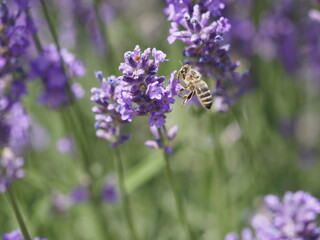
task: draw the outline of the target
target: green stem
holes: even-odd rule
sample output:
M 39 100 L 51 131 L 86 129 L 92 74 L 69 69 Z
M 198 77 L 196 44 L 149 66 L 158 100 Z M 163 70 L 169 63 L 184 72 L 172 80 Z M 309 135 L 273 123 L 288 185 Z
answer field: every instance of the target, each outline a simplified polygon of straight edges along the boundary
M 9 202 L 10 203 L 15 215 L 20 227 L 20 229 L 25 240 L 31 240 L 31 238 L 24 221 L 20 210 L 14 193 L 13 188 L 12 186 L 9 186 L 6 192 Z
M 259 168 L 260 168 L 257 163 L 260 159 L 255 159 L 254 156 L 263 156 L 259 149 L 254 147 L 252 142 L 250 139 L 247 129 L 243 120 L 243 117 L 239 116 L 240 115 L 236 109 L 232 106 L 229 106 L 229 107 L 237 122 L 240 128 L 243 135 L 243 139 L 247 148 L 247 152 L 249 156 L 249 162 L 252 166 L 256 173 L 258 171 L 259 173 Z
M 39 37 L 37 33 L 37 31 L 33 33 L 32 32 L 32 37 L 37 50 L 39 54 L 41 54 L 43 50 L 43 46 L 42 45 Z M 27 16 L 29 17 L 32 22 L 33 20 L 33 18 L 31 13 L 29 9 L 26 9 L 25 11 Z
M 124 168 L 119 148 L 118 146 L 115 150 L 115 152 L 116 156 L 114 158 L 116 170 L 118 175 L 118 179 L 121 192 L 123 197 L 123 201 L 122 201 L 125 214 L 126 221 L 131 234 L 132 239 L 135 240 L 139 239 L 136 232 L 133 222 L 132 212 L 131 208 L 130 201 L 125 185 Z
M 104 54 L 107 61 L 112 64 L 116 62 L 115 55 L 111 46 L 111 42 L 109 38 L 109 33 L 108 35 L 107 30 L 103 20 L 101 18 L 99 11 L 101 7 L 101 0 L 94 0 L 93 6 L 94 6 L 95 15 L 97 19 L 97 22 L 99 30 L 103 39 L 105 50 L 106 51 L 105 54 Z
M 54 26 L 49 14 L 48 8 L 46 4 L 46 0 L 40 0 L 43 12 L 44 12 L 45 18 L 49 27 L 49 30 L 52 36 L 56 46 L 59 56 L 60 63 L 63 71 L 65 74 L 64 63 L 61 53 L 61 49 L 57 34 L 55 30 Z
M 164 149 L 163 148 L 163 152 L 165 163 L 165 169 L 169 184 L 173 193 L 178 213 L 178 215 L 180 222 L 184 228 L 185 228 L 188 233 L 189 239 L 193 240 L 197 239 L 190 226 L 188 223 L 186 216 L 185 210 L 180 192 L 177 184 L 175 180 L 173 171 L 172 170 L 168 154 L 166 153 Z M 161 129 L 158 128 L 158 132 L 162 142 L 165 147 L 166 145 L 167 139 L 165 138 L 163 133 L 162 133 Z

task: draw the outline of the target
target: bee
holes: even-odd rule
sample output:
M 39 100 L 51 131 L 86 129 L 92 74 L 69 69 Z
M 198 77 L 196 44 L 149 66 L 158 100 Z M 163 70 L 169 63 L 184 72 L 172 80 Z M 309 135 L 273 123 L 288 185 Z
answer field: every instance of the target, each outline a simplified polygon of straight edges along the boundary
M 188 94 L 183 96 L 184 100 L 181 105 L 182 106 L 189 102 L 196 93 L 197 96 L 199 101 L 204 108 L 210 109 L 212 105 L 213 101 L 213 98 L 211 93 L 206 82 L 201 79 L 202 78 L 201 74 L 197 71 L 193 69 L 192 69 L 190 65 L 186 64 L 178 71 L 177 76 L 178 80 L 186 85 L 183 89 L 179 90 L 181 92 L 185 90 L 189 90 L 191 92 Z

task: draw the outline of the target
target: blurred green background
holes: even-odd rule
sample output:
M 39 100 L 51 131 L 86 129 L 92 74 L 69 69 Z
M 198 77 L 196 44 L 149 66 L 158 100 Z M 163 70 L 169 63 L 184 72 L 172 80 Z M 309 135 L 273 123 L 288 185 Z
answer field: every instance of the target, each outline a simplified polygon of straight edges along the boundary
M 256 55 L 249 59 L 242 59 L 236 51 L 237 45 L 231 45 L 231 58 L 242 61 L 241 70 L 249 69 L 255 86 L 237 101 L 230 111 L 221 114 L 203 109 L 196 105 L 181 106 L 178 98 L 172 112 L 167 115 L 167 126 L 179 125 L 179 133 L 172 143 L 175 152 L 170 159 L 184 201 L 189 223 L 202 240 L 221 239 L 230 231 L 238 231 L 249 223 L 254 211 L 260 207 L 263 196 L 270 193 L 280 195 L 287 191 L 303 190 L 320 197 L 319 178 L 319 142 L 320 138 L 319 115 L 319 93 L 311 95 L 307 90 L 307 79 L 287 74 L 278 60 L 267 61 Z M 75 21 L 77 36 L 73 45 L 63 39 L 64 32 L 59 33 L 61 44 L 82 60 L 87 70 L 86 76 L 79 81 L 86 90 L 86 95 L 78 104 L 79 110 L 72 106 L 63 111 L 54 112 L 35 103 L 37 93 L 41 87 L 39 82 L 30 82 L 29 87 L 30 95 L 23 100 L 34 122 L 41 125 L 48 138 L 48 144 L 39 150 L 34 147 L 26 151 L 25 178 L 14 183 L 16 194 L 29 229 L 34 235 L 53 239 L 76 240 L 110 239 L 130 239 L 120 203 L 106 203 L 99 199 L 101 189 L 107 176 L 115 172 L 113 161 L 114 151 L 107 142 L 95 136 L 94 115 L 91 111 L 90 88 L 99 86 L 99 81 L 94 78 L 94 72 L 101 69 L 105 75 L 119 75 L 118 66 L 123 60 L 123 52 L 132 50 L 138 44 L 141 48 L 154 47 L 165 52 L 170 60 L 160 65 L 160 74 L 169 77 L 170 72 L 178 70 L 185 59 L 181 54 L 184 47 L 179 41 L 170 46 L 166 40 L 170 26 L 163 12 L 165 2 L 145 0 L 129 1 L 123 0 L 109 5 L 113 12 L 113 18 L 104 25 L 112 55 L 99 54 L 84 26 Z M 126 185 L 130 193 L 134 222 L 141 239 L 186 239 L 185 233 L 178 220 L 174 199 L 164 172 L 164 162 L 161 150 L 153 150 L 144 146 L 144 141 L 152 138 L 146 117 L 142 117 L 125 126 L 124 132 L 132 133 L 132 139 L 119 147 L 125 164 Z M 52 209 L 52 198 L 55 193 L 68 193 L 78 184 L 88 184 L 89 174 L 92 178 L 94 200 L 72 206 L 66 211 L 56 214 Z M 4 195 L 0 195 L 0 233 L 9 232 L 19 227 Z M 56 147 L 56 143 L 60 138 L 71 134 L 80 143 L 86 141 L 89 155 L 83 157 L 79 144 L 74 154 L 61 154 Z M 63 18 L 62 2 L 49 2 L 51 15 L 58 30 L 66 23 Z M 264 12 L 267 2 L 254 3 L 251 16 L 257 23 Z M 43 42 L 52 42 L 45 23 L 39 21 L 39 31 Z M 31 10 L 41 20 L 41 11 L 35 2 L 31 1 Z M 34 136 L 35 145 L 40 144 Z

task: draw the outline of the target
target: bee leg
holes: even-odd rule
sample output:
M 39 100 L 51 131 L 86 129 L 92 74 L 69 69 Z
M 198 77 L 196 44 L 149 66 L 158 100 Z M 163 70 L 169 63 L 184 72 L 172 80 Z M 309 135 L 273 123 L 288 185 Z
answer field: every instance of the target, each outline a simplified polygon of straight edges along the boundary
M 188 95 L 185 95 L 183 96 L 184 100 L 181 105 L 181 107 L 187 103 L 191 100 L 195 93 L 195 91 L 190 92 Z
M 182 88 L 179 90 L 179 94 L 180 93 L 186 90 L 186 88 Z
M 181 88 L 179 91 L 180 93 L 186 90 L 190 87 L 191 84 L 190 83 L 185 87 Z

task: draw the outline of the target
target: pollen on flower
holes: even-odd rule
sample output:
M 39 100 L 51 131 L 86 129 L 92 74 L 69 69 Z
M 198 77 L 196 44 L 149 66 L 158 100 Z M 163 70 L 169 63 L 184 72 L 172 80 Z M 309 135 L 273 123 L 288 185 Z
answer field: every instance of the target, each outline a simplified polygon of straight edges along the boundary
M 140 61 L 141 59 L 141 57 L 140 56 L 136 56 L 135 59 L 136 61 Z

